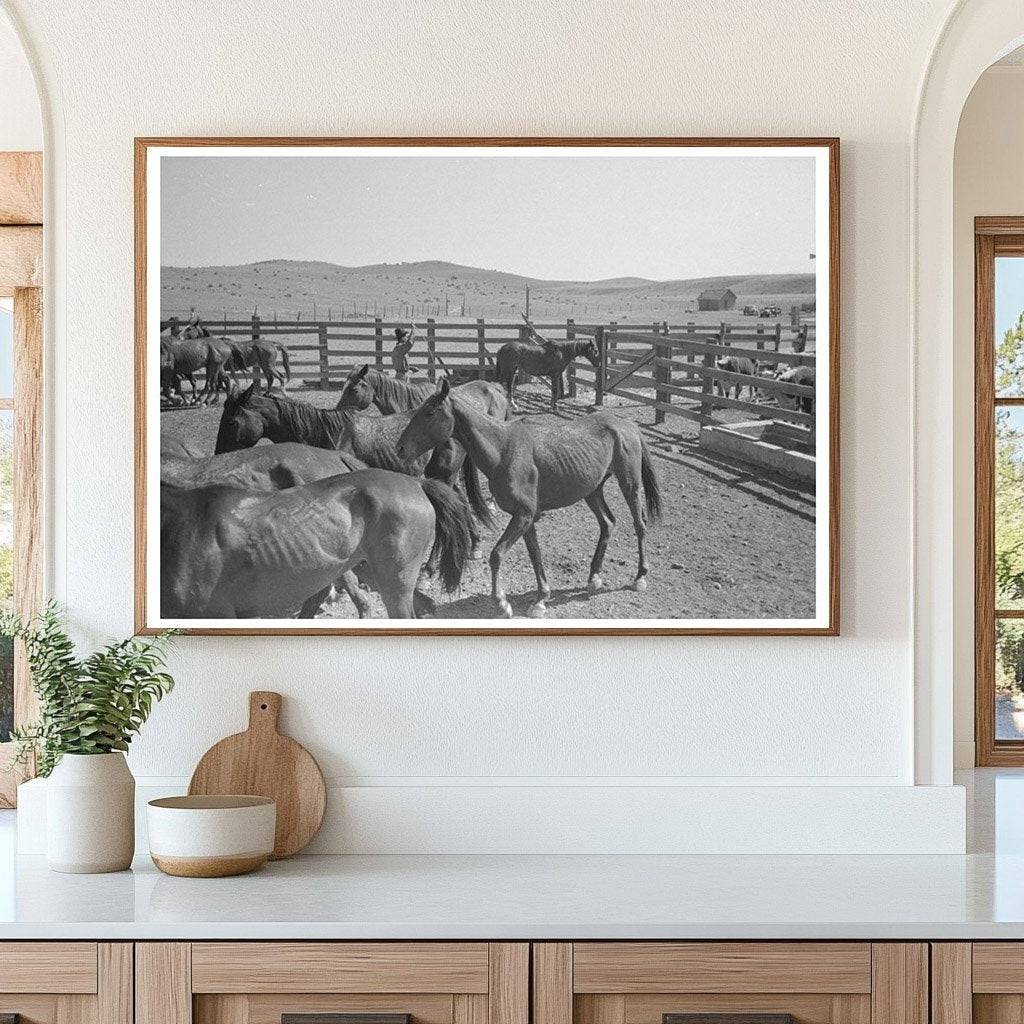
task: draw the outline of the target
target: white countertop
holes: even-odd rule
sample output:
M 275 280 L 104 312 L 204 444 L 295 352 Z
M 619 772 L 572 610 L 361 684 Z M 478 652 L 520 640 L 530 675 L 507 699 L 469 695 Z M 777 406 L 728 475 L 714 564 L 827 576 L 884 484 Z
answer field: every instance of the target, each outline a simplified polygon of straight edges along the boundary
M 969 790 L 971 853 L 961 856 L 311 856 L 270 864 L 257 874 L 233 879 L 187 880 L 161 875 L 146 858 L 138 857 L 133 871 L 109 875 L 61 875 L 48 871 L 43 857 L 14 855 L 14 813 L 0 811 L 0 939 L 480 939 L 1024 939 L 1024 772 L 974 772 L 963 779 Z
M 269 865 L 254 876 L 219 880 L 189 880 L 166 877 L 141 860 L 134 871 L 102 876 L 72 876 L 50 873 L 41 857 L 21 858 L 0 882 L 0 938 L 185 939 L 608 939 L 875 938 L 881 939 L 1024 938 L 1024 856 L 966 856 L 834 857 L 572 856 L 456 856 L 302 857 Z

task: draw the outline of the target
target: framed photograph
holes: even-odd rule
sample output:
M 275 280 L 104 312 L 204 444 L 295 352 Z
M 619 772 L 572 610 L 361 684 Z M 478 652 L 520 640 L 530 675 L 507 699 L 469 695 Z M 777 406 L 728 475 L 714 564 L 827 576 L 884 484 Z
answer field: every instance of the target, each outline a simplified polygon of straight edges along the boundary
M 296 139 L 145 138 L 136 140 L 136 615 L 139 632 L 175 626 L 198 633 L 473 634 L 837 634 L 839 608 L 839 143 L 837 139 L 518 138 Z

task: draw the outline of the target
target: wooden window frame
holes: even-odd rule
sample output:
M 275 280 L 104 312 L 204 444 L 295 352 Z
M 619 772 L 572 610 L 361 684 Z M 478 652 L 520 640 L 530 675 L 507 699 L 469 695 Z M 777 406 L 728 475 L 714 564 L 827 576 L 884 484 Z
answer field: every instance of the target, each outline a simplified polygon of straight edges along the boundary
M 43 560 L 42 555 L 42 384 L 43 362 L 42 317 L 42 185 L 42 153 L 0 152 L 0 297 L 14 297 L 14 402 L 0 404 L 1 408 L 15 408 L 14 443 L 14 608 L 23 618 L 39 610 L 42 599 Z M 35 719 L 37 706 L 24 653 L 19 644 L 14 653 L 14 725 L 23 725 Z M 33 774 L 32 766 L 12 767 L 14 744 L 0 742 L 0 807 L 15 807 L 17 786 Z

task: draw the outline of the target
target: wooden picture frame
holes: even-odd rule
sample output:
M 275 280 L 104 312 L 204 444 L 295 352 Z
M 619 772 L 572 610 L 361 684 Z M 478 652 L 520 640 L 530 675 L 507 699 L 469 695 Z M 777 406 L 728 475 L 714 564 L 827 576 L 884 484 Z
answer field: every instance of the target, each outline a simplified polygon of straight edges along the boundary
M 176 622 L 190 632 L 208 635 L 347 635 L 360 636 L 523 635 L 527 636 L 620 635 L 834 636 L 839 634 L 840 588 L 839 306 L 840 260 L 839 140 L 835 138 L 523 138 L 501 137 L 438 138 L 404 137 L 382 138 L 234 138 L 144 137 L 135 139 L 135 506 L 135 619 L 138 633 L 153 633 L 170 623 L 155 614 L 149 567 L 153 551 L 150 533 L 153 510 L 147 454 L 152 452 L 151 421 L 147 411 L 154 379 L 154 322 L 149 291 L 155 279 L 148 262 L 152 242 L 151 219 L 160 208 L 147 186 L 154 158 L 187 151 L 200 155 L 220 150 L 245 150 L 359 149 L 405 150 L 412 147 L 534 150 L 554 146 L 571 153 L 585 148 L 686 150 L 790 150 L 819 155 L 825 168 L 817 194 L 820 210 L 827 211 L 827 230 L 817 244 L 827 244 L 827 255 L 817 263 L 816 277 L 828 306 L 817 311 L 817 323 L 827 331 L 827 351 L 820 367 L 827 370 L 828 387 L 817 394 L 828 398 L 825 412 L 807 412 L 805 421 L 818 424 L 817 461 L 828 466 L 827 480 L 817 479 L 819 507 L 828 511 L 817 519 L 816 593 L 825 593 L 813 618 L 776 621 L 718 620 L 641 620 L 634 626 L 627 620 L 593 619 L 593 625 L 573 620 L 459 623 L 456 619 L 419 620 L 407 626 L 389 619 L 329 626 L 321 619 L 296 620 L 296 625 L 243 625 L 244 620 L 225 620 L 224 626 L 207 620 L 198 625 Z M 725 406 L 731 399 L 716 397 L 714 381 L 744 385 L 716 367 L 715 356 L 704 344 L 699 368 L 686 373 L 703 373 L 705 400 L 698 408 L 704 424 L 711 422 L 707 411 Z M 673 399 L 672 369 L 659 378 L 653 405 L 656 422 L 660 423 Z M 671 360 L 674 338 L 669 327 L 663 344 L 643 335 L 659 359 Z M 800 387 L 775 386 L 791 398 L 794 419 L 807 409 L 799 402 Z M 775 366 L 787 365 L 777 345 L 763 356 Z M 480 327 L 480 366 L 484 365 L 485 328 Z M 378 321 L 377 358 L 380 362 L 380 331 L 394 325 Z M 635 342 L 640 333 L 622 331 L 616 337 Z M 751 403 L 764 393 L 747 384 Z M 604 391 L 604 361 L 596 391 Z M 729 328 L 723 324 L 719 340 L 725 344 Z M 794 350 L 793 365 L 802 365 L 798 351 Z M 253 338 L 261 330 L 254 315 Z M 809 352 L 805 364 L 814 365 L 814 354 Z M 750 408 L 737 398 L 732 405 Z M 432 371 L 434 364 L 428 335 Z
M 1024 397 L 997 397 L 995 382 L 995 260 L 1001 256 L 1024 257 L 1024 217 L 1004 216 L 975 217 L 975 760 L 977 767 L 1018 767 L 1024 765 L 1024 741 L 996 739 L 996 624 L 998 620 L 1024 621 L 1024 609 L 996 609 L 995 553 L 995 464 L 996 444 L 995 421 L 996 407 L 1024 407 Z

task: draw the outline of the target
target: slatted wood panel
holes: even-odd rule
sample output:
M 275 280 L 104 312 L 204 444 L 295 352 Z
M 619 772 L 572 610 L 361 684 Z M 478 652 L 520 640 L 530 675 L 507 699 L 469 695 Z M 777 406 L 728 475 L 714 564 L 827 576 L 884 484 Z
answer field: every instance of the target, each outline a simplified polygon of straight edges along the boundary
M 533 962 L 533 1024 L 573 1024 L 573 948 L 571 943 L 535 943 L 532 948 Z
M 447 992 L 488 993 L 488 946 L 483 943 L 198 943 L 192 945 L 192 990 L 196 993 L 298 993 L 347 992 L 418 993 Z
M 50 993 L 93 994 L 97 993 L 97 944 L 89 942 L 5 942 L 0 945 L 0 993 Z
M 932 1024 L 972 1024 L 972 952 L 970 943 L 933 943 L 931 947 L 930 988 Z
M 100 943 L 97 948 L 97 987 L 96 1018 L 99 1024 L 134 1024 L 134 948 L 132 943 Z
M 525 943 L 490 943 L 489 950 L 488 992 L 488 1024 L 529 1024 L 529 988 L 530 984 L 529 945 Z
M 871 1018 L 872 1024 L 929 1024 L 929 974 L 927 945 L 919 943 L 877 943 L 872 945 L 872 1003 Z
M 774 993 L 785 992 L 869 993 L 871 989 L 871 949 L 868 943 L 577 943 L 574 948 L 574 989 L 577 993 L 720 992 Z
M 191 953 L 188 943 L 137 943 L 135 953 L 135 1024 L 192 1024 Z
M 835 1000 L 848 997 L 824 994 L 789 993 L 779 994 L 717 994 L 711 993 L 695 994 L 662 993 L 624 996 L 624 1024 L 661 1024 L 664 1013 L 707 1013 L 711 1014 L 734 1013 L 765 1013 L 792 1014 L 800 1024 L 832 1024 L 836 1014 Z M 866 996 L 854 996 L 850 998 L 862 1001 L 870 1013 L 870 998 Z

